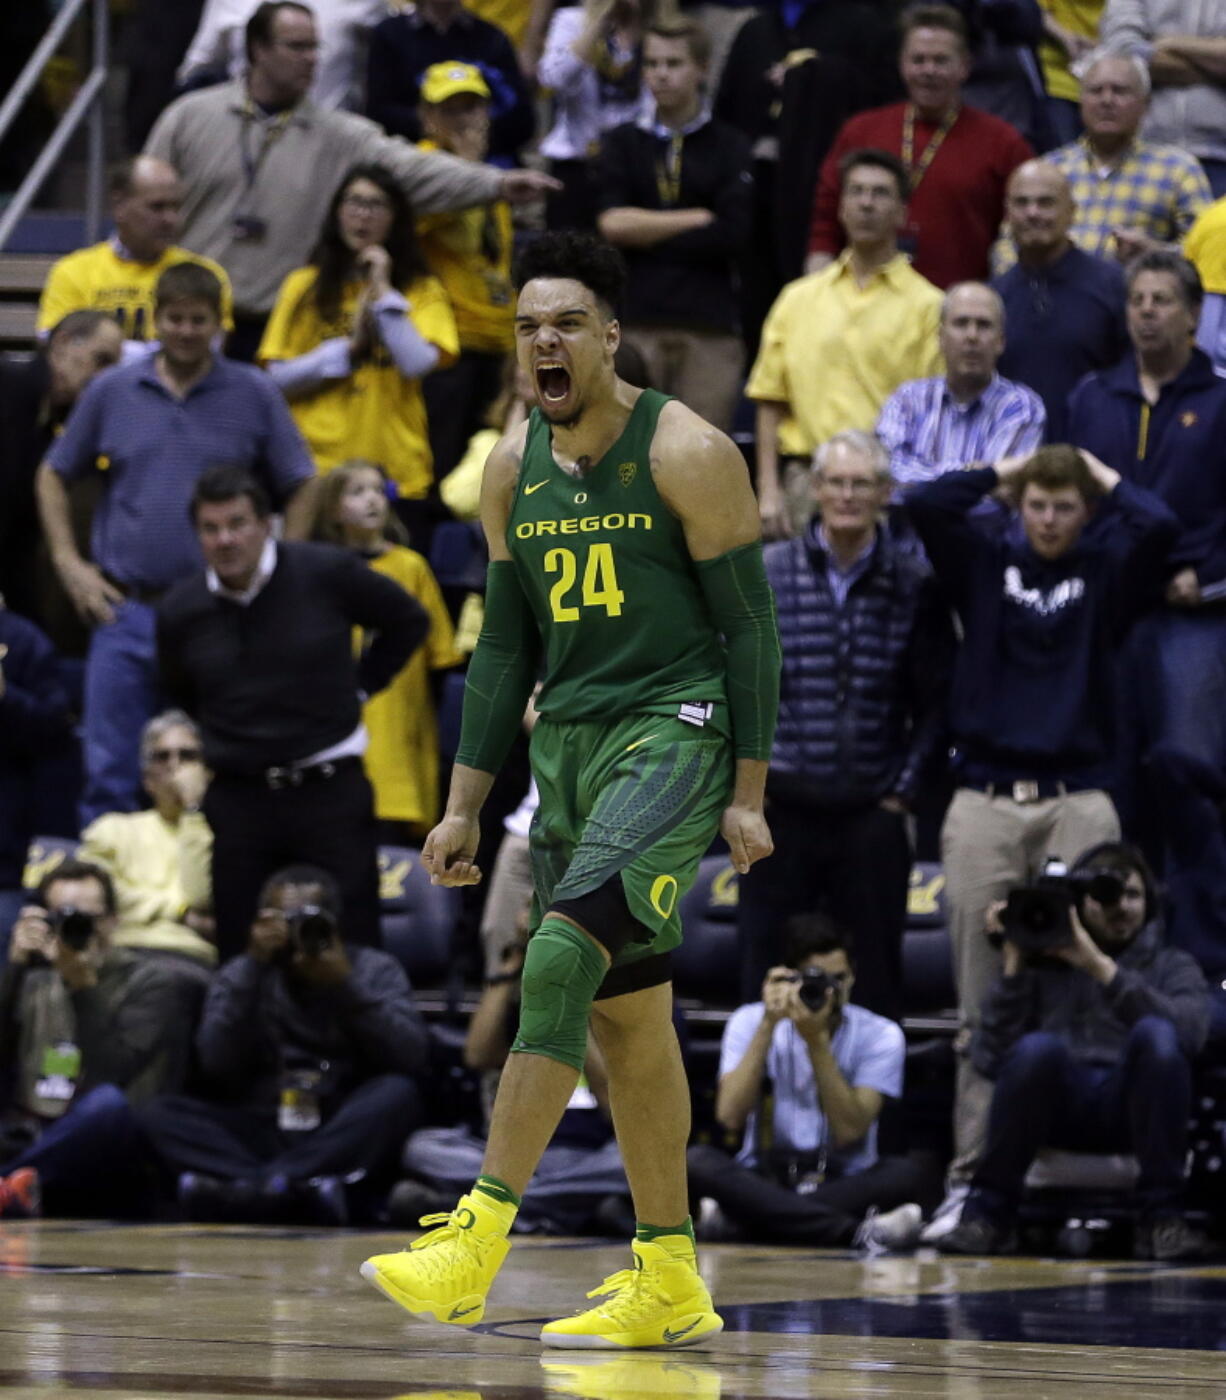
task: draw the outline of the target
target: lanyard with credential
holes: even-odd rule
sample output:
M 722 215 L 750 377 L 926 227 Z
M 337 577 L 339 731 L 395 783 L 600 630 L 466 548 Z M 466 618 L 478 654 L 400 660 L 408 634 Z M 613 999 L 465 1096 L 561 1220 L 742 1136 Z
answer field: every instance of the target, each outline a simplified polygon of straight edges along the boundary
M 662 159 L 656 158 L 656 175 L 658 192 L 662 207 L 677 207 L 680 201 L 682 159 L 684 139 L 683 133 L 677 132 L 672 135 Z
M 904 165 L 908 172 L 911 192 L 916 190 L 958 117 L 960 109 L 956 105 L 947 112 L 917 161 L 914 154 L 916 110 L 912 103 L 907 103 L 904 110 L 901 157 Z
M 249 146 L 248 132 L 251 125 L 259 123 L 259 114 L 249 97 L 244 107 L 239 146 L 245 181 L 245 192 L 249 198 L 264 161 L 273 145 L 284 133 L 293 115 L 293 108 L 277 113 L 274 120 L 263 125 L 263 137 L 258 151 L 253 155 Z

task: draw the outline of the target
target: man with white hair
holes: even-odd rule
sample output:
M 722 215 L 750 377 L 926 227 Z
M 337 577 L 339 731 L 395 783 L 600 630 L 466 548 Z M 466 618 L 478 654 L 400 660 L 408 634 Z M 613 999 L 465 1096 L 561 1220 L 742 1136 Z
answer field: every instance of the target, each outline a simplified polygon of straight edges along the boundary
M 999 376 L 996 366 L 1005 348 L 1005 310 L 998 292 L 980 282 L 964 282 L 951 287 L 943 297 L 938 338 L 947 373 L 941 376 L 911 380 L 899 386 L 884 403 L 877 425 L 877 433 L 889 454 L 895 485 L 906 486 L 926 481 L 947 472 L 1033 450 L 1043 441 L 1046 409 L 1034 390 Z
M 1157 246 L 1179 243 L 1212 198 L 1209 182 L 1196 156 L 1182 146 L 1141 138 L 1140 132 L 1149 107 L 1151 82 L 1146 64 L 1139 56 L 1099 47 L 1087 55 L 1082 73 L 1081 105 L 1084 133 L 1079 140 L 1051 151 L 1044 158 L 1067 176 L 1077 211 L 1069 233 L 1074 244 L 1092 254 L 1115 257 L 1122 263 Z M 1008 237 L 1002 235 L 993 250 L 993 271 L 999 275 L 1014 264 L 1017 253 Z
M 1226 11 L 1218 0 L 1109 0 L 1101 21 L 1100 36 L 1102 44 L 1134 54 L 1144 65 L 1156 93 L 1144 127 L 1147 139 L 1183 146 L 1202 163 L 1215 196 L 1226 194 Z
M 860 950 L 857 1002 L 896 1021 L 902 1014 L 901 947 L 911 863 L 907 815 L 940 742 L 943 709 L 953 653 L 953 629 L 926 562 L 901 550 L 879 523 L 892 489 L 888 454 L 873 434 L 857 430 L 838 433 L 817 450 L 811 476 L 814 514 L 802 536 L 768 546 L 765 570 L 775 593 L 783 658 L 780 710 L 767 779 L 775 852 L 762 874 L 754 867 L 740 877 L 739 904 L 743 997 L 757 1001 L 767 970 L 781 961 L 783 929 L 790 916 L 822 909 L 854 933 Z

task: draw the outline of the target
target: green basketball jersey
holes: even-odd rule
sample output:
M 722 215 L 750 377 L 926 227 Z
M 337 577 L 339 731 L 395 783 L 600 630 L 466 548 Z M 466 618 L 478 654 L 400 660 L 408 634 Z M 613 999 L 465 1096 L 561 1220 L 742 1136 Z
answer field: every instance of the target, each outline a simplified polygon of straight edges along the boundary
M 679 521 L 669 512 L 657 492 L 650 467 L 650 449 L 658 418 L 667 396 L 648 389 L 638 397 L 621 437 L 581 479 L 564 472 L 553 459 L 550 426 L 535 408 L 531 414 L 521 472 L 505 538 L 543 638 L 545 663 L 538 708 L 544 716 L 576 719 L 723 701 L 725 697 L 725 654 L 706 605 Z

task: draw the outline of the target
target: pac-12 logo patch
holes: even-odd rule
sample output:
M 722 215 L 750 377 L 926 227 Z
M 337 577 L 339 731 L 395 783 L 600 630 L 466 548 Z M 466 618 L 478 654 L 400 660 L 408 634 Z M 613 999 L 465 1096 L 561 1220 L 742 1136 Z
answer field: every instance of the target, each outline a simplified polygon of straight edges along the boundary
M 620 484 L 624 487 L 629 487 L 633 482 L 637 473 L 637 463 L 633 461 L 628 461 L 619 465 L 617 471 Z

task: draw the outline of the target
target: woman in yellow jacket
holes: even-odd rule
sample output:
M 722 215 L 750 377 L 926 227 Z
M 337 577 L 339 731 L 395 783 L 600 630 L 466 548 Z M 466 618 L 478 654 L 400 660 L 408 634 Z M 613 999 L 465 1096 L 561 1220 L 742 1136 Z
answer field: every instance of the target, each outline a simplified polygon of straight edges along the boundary
M 281 287 L 257 356 L 285 394 L 322 475 L 354 456 L 379 464 L 396 486 L 396 509 L 418 547 L 427 548 L 430 523 L 438 513 L 421 380 L 426 374 L 455 362 L 459 347 L 455 318 L 443 287 L 428 271 L 417 244 L 412 209 L 390 173 L 375 164 L 350 169 L 334 196 L 309 265 L 291 272 Z
M 371 567 L 395 580 L 422 604 L 431 622 L 427 637 L 387 688 L 366 702 L 362 716 L 369 738 L 364 762 L 374 791 L 377 819 L 399 826 L 383 833 L 385 838 L 414 842 L 437 820 L 439 749 L 435 702 L 430 679 L 433 674 L 461 663 L 450 618 L 438 584 L 424 556 L 404 545 L 405 533 L 389 510 L 386 478 L 375 464 L 354 460 L 341 465 L 322 482 L 314 538 L 341 545 L 361 554 Z

